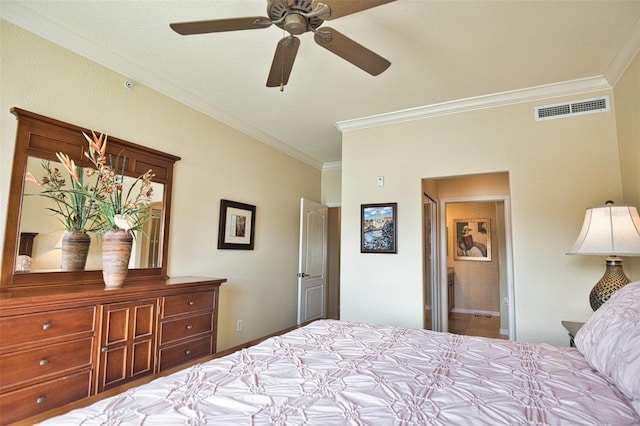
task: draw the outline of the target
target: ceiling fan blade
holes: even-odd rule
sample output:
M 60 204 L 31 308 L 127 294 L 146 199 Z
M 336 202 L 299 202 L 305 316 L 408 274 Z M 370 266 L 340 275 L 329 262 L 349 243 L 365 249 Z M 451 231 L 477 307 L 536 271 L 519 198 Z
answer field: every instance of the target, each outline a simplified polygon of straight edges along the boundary
M 268 87 L 282 87 L 287 84 L 295 59 L 300 44 L 300 40 L 294 36 L 288 36 L 279 41 L 276 49 L 266 85 Z
M 175 23 L 171 23 L 170 26 L 174 31 L 182 35 L 187 35 L 208 33 L 255 29 L 267 28 L 272 25 L 270 19 L 266 17 L 254 16 L 256 17 L 249 17 L 222 19 Z
M 315 32 L 314 37 L 317 44 L 365 71 L 373 76 L 377 76 L 388 68 L 391 64 L 388 60 L 373 52 L 334 29 L 326 27 L 322 27 Z
M 330 7 L 331 11 L 330 16 L 322 19 L 326 20 L 330 20 L 358 12 L 375 7 L 392 2 L 397 0 L 335 0 L 331 1 L 327 0 L 316 0 L 314 3 L 314 10 L 318 2 L 325 3 Z

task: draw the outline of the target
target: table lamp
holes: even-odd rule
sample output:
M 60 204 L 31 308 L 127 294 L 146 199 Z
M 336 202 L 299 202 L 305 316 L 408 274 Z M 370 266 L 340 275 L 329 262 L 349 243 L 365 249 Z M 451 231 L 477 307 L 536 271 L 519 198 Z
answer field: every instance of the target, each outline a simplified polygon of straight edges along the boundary
M 584 223 L 577 239 L 567 254 L 594 255 L 606 256 L 606 270 L 603 276 L 591 290 L 589 298 L 591 307 L 595 312 L 616 291 L 631 281 L 625 274 L 622 268 L 622 260 L 617 256 L 640 256 L 640 217 L 636 206 L 615 205 L 610 200 L 603 206 L 588 208 L 585 214 Z

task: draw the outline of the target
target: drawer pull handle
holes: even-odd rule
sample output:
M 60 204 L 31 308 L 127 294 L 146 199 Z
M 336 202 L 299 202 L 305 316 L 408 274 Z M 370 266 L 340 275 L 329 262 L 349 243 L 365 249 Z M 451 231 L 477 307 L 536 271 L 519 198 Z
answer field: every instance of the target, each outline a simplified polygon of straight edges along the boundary
M 188 325 L 187 324 L 186 329 L 189 330 L 193 329 L 193 326 L 192 325 Z
M 101 352 L 105 353 L 108 352 L 109 348 L 107 347 L 102 347 L 101 350 Z
M 50 323 L 45 323 L 44 325 L 43 323 L 42 329 L 44 330 L 48 330 L 52 328 L 52 324 Z
M 45 396 L 38 396 L 40 397 L 36 398 L 36 402 L 37 404 L 41 404 L 45 402 L 46 398 Z
M 188 305 L 191 306 L 195 305 L 196 302 L 194 301 L 190 301 L 189 300 Z
M 191 355 L 192 353 L 192 351 L 190 350 L 185 350 L 185 354 L 187 355 Z
M 39 365 L 41 366 L 45 366 L 47 365 L 49 361 L 46 359 L 42 359 L 39 361 Z

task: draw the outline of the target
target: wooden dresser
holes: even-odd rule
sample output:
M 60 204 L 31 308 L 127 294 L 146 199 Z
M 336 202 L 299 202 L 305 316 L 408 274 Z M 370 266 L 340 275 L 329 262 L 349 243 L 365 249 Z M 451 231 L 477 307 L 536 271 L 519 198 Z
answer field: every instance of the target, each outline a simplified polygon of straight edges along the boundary
M 129 282 L 119 289 L 106 291 L 103 284 L 81 284 L 68 286 L 5 290 L 0 291 L 0 423 L 6 424 L 112 388 L 136 379 L 215 353 L 219 287 L 226 279 L 191 277 Z

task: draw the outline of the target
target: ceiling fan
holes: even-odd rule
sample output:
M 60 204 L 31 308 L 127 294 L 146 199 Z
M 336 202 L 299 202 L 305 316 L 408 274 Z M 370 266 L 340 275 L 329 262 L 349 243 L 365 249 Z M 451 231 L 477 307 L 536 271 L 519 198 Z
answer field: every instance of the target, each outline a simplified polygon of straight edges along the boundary
M 187 35 L 266 28 L 274 24 L 290 34 L 278 42 L 267 81 L 267 87 L 280 87 L 281 92 L 288 81 L 300 43 L 298 35 L 311 31 L 317 44 L 374 76 L 378 75 L 387 69 L 392 63 L 332 28 L 326 27 L 320 28 L 324 21 L 334 19 L 392 2 L 397 0 L 326 0 L 327 4 L 313 0 L 267 0 L 267 17 L 257 16 L 176 23 L 171 23 L 170 27 L 176 32 L 182 35 Z

